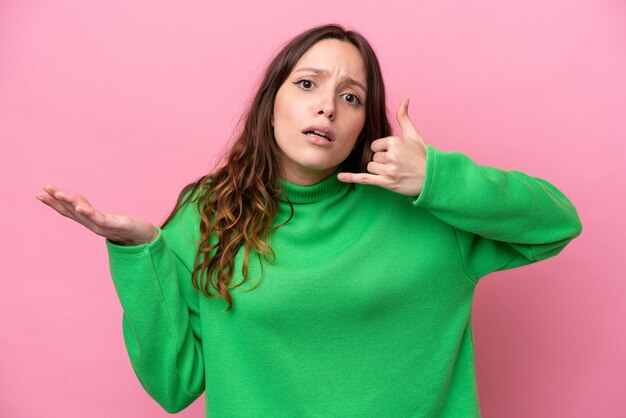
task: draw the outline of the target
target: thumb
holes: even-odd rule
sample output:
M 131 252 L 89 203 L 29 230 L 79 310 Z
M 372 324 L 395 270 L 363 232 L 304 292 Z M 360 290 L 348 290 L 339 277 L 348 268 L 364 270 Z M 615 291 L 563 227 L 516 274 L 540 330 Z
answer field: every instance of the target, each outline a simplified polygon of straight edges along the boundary
M 397 119 L 403 133 L 403 137 L 407 138 L 416 139 L 421 139 L 421 136 L 419 132 L 415 127 L 410 118 L 408 112 L 409 99 L 405 98 L 400 104 L 396 114 Z

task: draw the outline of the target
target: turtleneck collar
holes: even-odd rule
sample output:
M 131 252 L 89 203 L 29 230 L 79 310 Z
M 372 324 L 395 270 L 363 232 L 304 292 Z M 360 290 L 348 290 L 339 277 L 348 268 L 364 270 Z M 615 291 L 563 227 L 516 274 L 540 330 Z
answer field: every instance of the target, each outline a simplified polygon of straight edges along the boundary
M 342 171 L 340 166 L 336 171 L 320 182 L 313 185 L 307 186 L 298 185 L 290 182 L 282 178 L 279 178 L 285 192 L 292 204 L 308 204 L 317 202 L 329 197 L 335 195 L 341 190 L 350 186 L 350 184 L 342 182 L 337 178 L 337 174 Z M 284 202 L 287 201 L 284 195 L 280 195 L 280 200 Z

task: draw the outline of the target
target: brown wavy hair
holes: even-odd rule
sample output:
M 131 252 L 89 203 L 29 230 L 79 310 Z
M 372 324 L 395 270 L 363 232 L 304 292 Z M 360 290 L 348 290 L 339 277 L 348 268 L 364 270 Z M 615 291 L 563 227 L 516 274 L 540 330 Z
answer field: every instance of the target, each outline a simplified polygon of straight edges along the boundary
M 225 157 L 227 161 L 222 167 L 183 188 L 177 200 L 176 205 L 161 227 L 165 227 L 182 206 L 190 202 L 196 202 L 201 221 L 200 226 L 201 236 L 192 273 L 192 283 L 195 289 L 210 297 L 222 297 L 228 304 L 226 311 L 231 309 L 233 302 L 229 289 L 234 289 L 248 280 L 249 253 L 256 252 L 262 267 L 261 256 L 268 262 L 273 262 L 275 255 L 268 242 L 271 233 L 289 221 L 293 215 L 293 207 L 287 196 L 292 215 L 283 223 L 271 228 L 277 214 L 280 196 L 284 194 L 279 177 L 281 168 L 279 162 L 280 150 L 275 140 L 271 124 L 275 95 L 302 56 L 317 42 L 327 39 L 335 39 L 351 43 L 360 51 L 366 71 L 367 95 L 365 102 L 366 119 L 353 150 L 342 164 L 343 170 L 351 172 L 364 172 L 373 155 L 370 145 L 373 140 L 391 135 L 391 128 L 387 114 L 384 84 L 378 60 L 369 42 L 359 33 L 334 24 L 313 27 L 287 42 L 269 65 L 254 97 L 242 119 L 241 131 Z M 242 267 L 243 280 L 238 284 L 231 284 L 235 257 L 243 246 L 244 252 Z

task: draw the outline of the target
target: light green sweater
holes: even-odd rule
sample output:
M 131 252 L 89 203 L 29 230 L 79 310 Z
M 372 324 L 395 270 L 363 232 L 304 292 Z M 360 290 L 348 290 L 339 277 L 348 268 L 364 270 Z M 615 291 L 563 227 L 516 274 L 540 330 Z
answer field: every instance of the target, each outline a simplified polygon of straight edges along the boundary
M 461 153 L 443 152 L 428 145 L 425 186 L 418 198 L 407 197 L 379 187 L 341 183 L 334 174 L 314 186 L 300 186 L 281 180 L 294 206 L 295 216 L 274 234 L 270 243 L 276 254 L 275 263 L 264 263 L 262 283 L 252 291 L 261 272 L 258 259 L 250 255 L 250 278 L 256 278 L 231 292 L 235 304 L 230 312 L 223 312 L 227 304 L 220 298 L 207 298 L 191 286 L 191 273 L 200 231 L 196 204 L 185 205 L 151 244 L 122 247 L 107 240 L 112 277 L 124 311 L 123 334 L 132 365 L 145 390 L 170 413 L 182 410 L 206 390 L 206 416 L 220 417 L 479 417 L 471 323 L 472 298 L 478 279 L 491 272 L 521 266 L 556 255 L 581 231 L 581 224 L 572 203 L 549 182 L 514 171 L 505 171 L 478 165 Z M 282 200 L 275 226 L 290 215 L 288 203 Z M 236 257 L 234 283 L 240 282 L 243 250 Z

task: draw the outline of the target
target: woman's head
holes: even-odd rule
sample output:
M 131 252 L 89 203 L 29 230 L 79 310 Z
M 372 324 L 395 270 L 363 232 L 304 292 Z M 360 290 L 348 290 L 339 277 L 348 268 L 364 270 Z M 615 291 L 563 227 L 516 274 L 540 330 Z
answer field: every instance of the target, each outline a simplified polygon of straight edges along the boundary
M 377 57 L 367 40 L 357 32 L 348 31 L 337 25 L 324 25 L 307 30 L 294 38 L 283 47 L 269 65 L 246 116 L 244 129 L 237 142 L 257 150 L 257 155 L 271 155 L 276 164 L 272 174 L 284 175 L 297 168 L 322 174 L 320 180 L 331 173 L 337 165 L 343 162 L 344 169 L 348 171 L 363 171 L 373 156 L 369 146 L 374 139 L 390 135 L 391 131 L 386 110 L 385 89 Z M 313 137 L 308 137 L 302 132 L 316 126 L 332 130 L 336 137 L 321 146 L 312 145 Z
M 337 25 L 326 25 L 313 28 L 295 37 L 283 47 L 270 64 L 244 118 L 243 128 L 228 153 L 226 163 L 214 172 L 185 187 L 180 194 L 176 207 L 162 225 L 163 228 L 182 206 L 191 200 L 196 201 L 200 218 L 200 238 L 192 279 L 193 286 L 207 296 L 223 298 L 232 307 L 231 290 L 247 281 L 249 256 L 252 251 L 269 261 L 275 256 L 268 242 L 272 232 L 289 221 L 291 217 L 277 226 L 273 226 L 278 210 L 280 197 L 284 192 L 278 178 L 284 176 L 300 184 L 312 184 L 330 174 L 339 163 L 345 171 L 363 172 L 372 158 L 371 141 L 392 134 L 386 111 L 385 90 L 378 61 L 369 43 L 357 32 L 345 30 Z M 330 134 L 330 143 L 316 142 L 322 140 L 306 133 L 312 130 L 320 130 Z M 243 249 L 242 275 L 234 269 L 236 255 Z M 233 285 L 233 276 L 243 278 Z
M 313 45 L 301 58 L 281 86 L 275 96 L 272 123 L 275 139 L 280 149 L 280 163 L 283 177 L 290 182 L 303 185 L 314 184 L 329 176 L 347 157 L 357 144 L 357 140 L 364 126 L 367 87 L 364 64 L 358 49 L 351 43 L 334 39 L 325 39 Z

